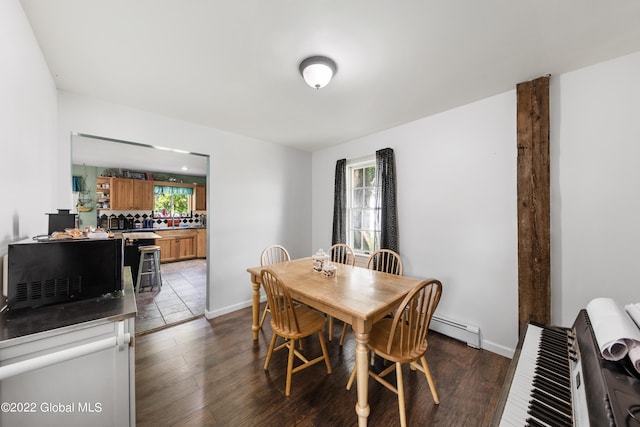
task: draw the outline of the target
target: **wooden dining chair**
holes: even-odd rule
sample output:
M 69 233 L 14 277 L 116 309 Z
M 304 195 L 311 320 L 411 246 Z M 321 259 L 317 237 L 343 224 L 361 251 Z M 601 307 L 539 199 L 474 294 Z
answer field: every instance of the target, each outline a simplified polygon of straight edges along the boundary
M 375 270 L 398 275 L 402 275 L 403 269 L 402 261 L 399 255 L 394 251 L 387 249 L 380 249 L 371 254 L 367 263 L 367 268 Z M 347 324 L 344 324 L 340 340 L 340 346 L 343 345 L 346 334 Z M 373 364 L 373 355 L 371 364 Z M 329 338 L 331 342 L 331 335 Z
M 427 335 L 430 322 L 442 294 L 442 283 L 435 279 L 429 279 L 421 282 L 407 295 L 396 311 L 393 319 L 385 318 L 374 324 L 369 335 L 368 347 L 375 354 L 389 361 L 394 363 L 378 374 L 369 369 L 369 375 L 398 395 L 398 399 L 401 427 L 406 426 L 406 420 L 404 390 L 402 375 L 402 364 L 408 364 L 424 373 L 435 403 L 440 404 L 433 379 L 427 363 L 425 355 L 427 348 Z M 397 388 L 383 378 L 395 369 Z M 356 368 L 354 367 L 346 389 L 350 390 L 356 375 Z
M 351 247 L 345 244 L 334 244 L 330 250 L 331 261 L 335 263 L 339 263 L 348 265 L 353 266 L 355 265 L 355 256 L 353 251 Z M 333 317 L 329 315 L 329 325 L 328 340 L 332 342 L 333 334 Z M 344 323 L 340 338 L 339 345 L 342 346 L 345 338 L 348 324 Z
M 345 244 L 334 244 L 330 250 L 331 262 L 338 263 L 353 266 L 355 265 L 355 256 L 353 251 L 351 247 Z
M 366 265 L 368 269 L 400 275 L 403 275 L 403 265 L 399 254 L 392 250 L 388 249 L 380 249 L 371 254 Z
M 290 256 L 287 250 L 283 246 L 279 245 L 273 245 L 264 249 L 261 254 L 260 261 L 260 266 L 265 266 L 281 262 L 290 261 Z M 261 329 L 262 328 L 267 314 L 270 310 L 268 300 L 262 314 L 259 325 Z
M 326 345 L 322 331 L 327 320 L 321 313 L 303 305 L 295 305 L 286 286 L 273 271 L 266 269 L 261 272 L 262 284 L 264 286 L 271 312 L 271 319 L 270 323 L 273 331 L 273 335 L 265 361 L 264 370 L 268 370 L 268 366 L 273 352 L 288 347 L 288 358 L 285 395 L 290 396 L 292 374 L 297 372 L 324 360 L 328 375 L 332 372 Z M 295 349 L 295 341 L 318 332 L 323 355 L 311 360 L 307 359 L 302 353 Z M 283 337 L 286 341 L 277 347 L 275 345 L 278 336 Z M 293 368 L 294 356 L 299 358 L 303 363 Z

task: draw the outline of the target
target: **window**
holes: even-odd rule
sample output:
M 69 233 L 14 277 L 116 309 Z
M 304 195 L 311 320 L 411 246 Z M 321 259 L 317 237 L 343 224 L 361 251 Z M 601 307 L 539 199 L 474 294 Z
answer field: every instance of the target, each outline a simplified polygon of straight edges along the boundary
M 154 186 L 154 209 L 155 217 L 160 218 L 185 217 L 190 216 L 191 210 L 191 201 L 193 192 L 193 188 L 183 187 L 161 186 Z
M 380 186 L 377 180 L 376 165 L 375 158 L 367 161 L 352 164 L 347 166 L 347 243 L 353 248 L 356 253 L 369 254 L 380 248 L 380 209 L 377 201 L 380 190 Z

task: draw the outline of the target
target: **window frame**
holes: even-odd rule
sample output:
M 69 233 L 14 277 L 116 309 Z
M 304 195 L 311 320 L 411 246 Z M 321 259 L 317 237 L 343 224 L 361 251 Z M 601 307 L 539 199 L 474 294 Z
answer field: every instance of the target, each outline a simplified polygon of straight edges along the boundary
M 193 199 L 195 192 L 195 188 L 192 194 L 185 194 L 187 203 L 187 210 L 184 214 L 175 211 L 175 198 L 176 194 L 172 192 L 171 197 L 170 210 L 165 217 L 162 215 L 160 210 L 156 209 L 157 197 L 161 195 L 154 192 L 154 200 L 153 219 L 190 218 L 192 215 L 194 204 Z M 162 185 L 165 187 L 189 187 L 191 186 L 179 185 L 172 185 Z
M 380 183 L 377 182 L 378 174 L 376 160 L 375 156 L 368 156 L 365 158 L 361 158 L 347 162 L 346 169 L 346 219 L 347 243 L 353 250 L 356 255 L 369 255 L 380 248 L 381 224 L 381 211 L 379 202 L 380 188 Z M 373 207 L 365 208 L 363 203 L 363 207 L 354 207 L 354 181 L 353 183 L 354 170 L 374 167 L 374 186 L 375 190 Z M 355 229 L 353 222 L 353 212 L 355 209 L 368 210 L 377 212 L 374 219 L 374 229 L 368 229 L 362 228 L 362 223 L 364 215 L 361 218 L 361 228 Z M 370 232 L 374 232 L 374 240 L 372 249 L 362 249 L 362 239 L 359 245 L 354 240 L 354 235 L 357 230 Z M 362 188 L 363 192 L 368 188 L 365 182 L 365 174 L 363 174 L 363 184 Z

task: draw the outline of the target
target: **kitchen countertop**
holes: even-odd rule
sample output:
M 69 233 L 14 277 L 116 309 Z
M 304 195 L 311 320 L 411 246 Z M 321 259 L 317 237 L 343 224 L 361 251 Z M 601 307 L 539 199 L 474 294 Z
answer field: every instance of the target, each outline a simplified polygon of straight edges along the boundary
M 94 321 L 117 321 L 136 316 L 137 308 L 130 268 L 125 266 L 124 283 L 124 290 L 96 298 L 66 303 L 57 304 L 31 309 L 10 310 L 0 314 L 0 348 L 10 340 L 15 340 L 38 333 Z
M 122 238 L 134 240 L 143 239 L 158 239 L 162 238 L 162 236 L 155 233 L 156 232 L 148 231 L 137 231 L 133 232 L 129 232 L 115 233 L 117 234 L 121 234 Z

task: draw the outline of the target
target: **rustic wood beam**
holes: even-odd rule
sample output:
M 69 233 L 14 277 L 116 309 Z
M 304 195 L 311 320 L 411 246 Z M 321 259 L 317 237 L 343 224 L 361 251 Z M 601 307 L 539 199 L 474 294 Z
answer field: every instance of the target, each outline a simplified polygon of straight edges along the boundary
M 518 265 L 519 331 L 529 320 L 549 325 L 551 319 L 550 254 L 550 213 L 549 94 L 549 76 L 544 76 L 537 79 L 517 84 L 517 152 L 518 254 Z

